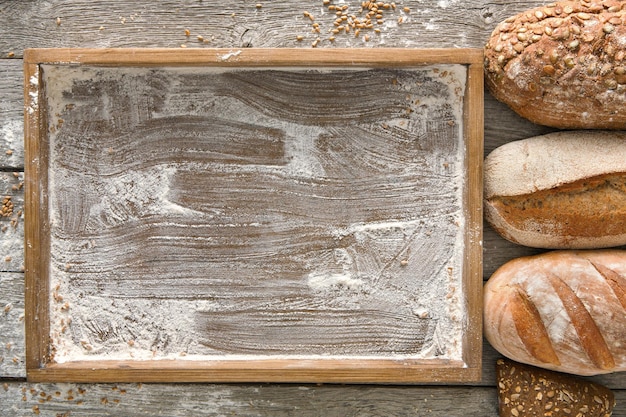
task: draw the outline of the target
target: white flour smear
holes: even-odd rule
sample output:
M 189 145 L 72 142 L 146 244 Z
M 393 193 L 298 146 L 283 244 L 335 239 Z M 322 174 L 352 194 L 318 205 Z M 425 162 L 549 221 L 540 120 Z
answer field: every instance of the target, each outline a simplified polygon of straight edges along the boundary
M 230 96 L 209 80 L 225 72 L 198 69 L 117 69 L 44 66 L 48 114 L 59 115 L 50 134 L 49 210 L 51 229 L 51 335 L 55 361 L 178 359 L 182 360 L 333 357 L 461 360 L 466 314 L 461 280 L 464 254 L 463 180 L 464 154 L 462 115 L 466 68 L 460 65 L 418 68 L 399 75 L 393 86 L 411 113 L 358 123 L 304 123 L 272 116 L 248 97 Z M 185 120 L 202 126 L 207 117 L 218 117 L 219 132 L 241 132 L 253 125 L 261 128 L 250 140 L 263 141 L 278 151 L 271 153 L 261 145 L 257 153 L 229 138 L 216 148 L 197 141 L 194 130 L 176 134 L 175 126 L 158 126 L 159 119 Z M 337 311 L 337 326 L 378 329 L 370 337 L 380 345 L 356 349 L 341 345 L 294 347 L 280 337 L 299 339 L 320 326 L 333 329 L 333 311 Z M 311 212 L 311 217 L 323 219 L 315 230 L 314 221 L 299 217 L 301 200 L 318 207 L 330 207 L 343 196 L 328 193 L 339 185 L 335 178 L 348 178 L 353 188 L 372 180 L 371 214 L 358 201 L 368 193 L 349 194 L 350 211 L 365 213 L 358 222 L 344 213 Z M 274 208 L 261 198 L 239 208 L 237 196 L 280 196 L 295 205 Z M 123 113 L 115 109 L 116 93 L 141 101 Z M 134 148 L 135 131 L 151 135 L 158 144 L 152 152 L 150 142 Z M 213 176 L 215 181 L 188 193 L 180 185 Z M 230 245 L 242 253 L 251 253 L 248 264 L 219 249 Z M 354 131 L 354 145 L 344 149 L 338 134 Z M 255 342 L 254 320 L 271 323 Z M 236 184 L 231 203 L 211 200 L 211 193 L 229 200 L 228 185 Z M 277 237 L 259 249 L 254 244 L 269 232 Z M 233 339 L 234 348 L 223 347 L 218 339 L 222 333 Z M 263 315 L 263 306 L 286 317 L 283 321 Z M 443 122 L 436 126 L 424 117 L 443 114 Z M 389 154 L 389 149 L 406 153 L 406 160 Z M 249 159 L 232 162 L 230 151 Z M 354 159 L 352 164 L 341 165 L 342 154 Z M 416 193 L 422 195 L 423 206 L 410 199 Z M 376 209 L 392 213 L 383 218 L 375 217 Z M 124 246 L 129 236 L 143 244 Z M 222 56 L 222 60 L 236 59 L 238 51 Z M 143 154 L 143 163 L 133 160 L 133 152 Z M 159 129 L 172 137 L 159 142 Z M 248 189 L 244 176 L 260 187 Z M 376 137 L 394 138 L 378 146 Z M 318 70 L 319 74 L 339 76 L 331 70 Z M 197 253 L 206 253 L 206 264 L 200 263 Z M 377 178 L 388 171 L 388 183 Z M 175 259 L 167 247 L 178 247 Z M 179 91 L 191 84 L 187 97 Z M 207 92 L 191 88 L 207 84 Z M 207 154 L 214 162 L 195 156 Z M 84 171 L 71 164 L 84 164 Z M 398 199 L 398 208 L 388 203 Z M 381 342 L 389 335 L 389 346 Z

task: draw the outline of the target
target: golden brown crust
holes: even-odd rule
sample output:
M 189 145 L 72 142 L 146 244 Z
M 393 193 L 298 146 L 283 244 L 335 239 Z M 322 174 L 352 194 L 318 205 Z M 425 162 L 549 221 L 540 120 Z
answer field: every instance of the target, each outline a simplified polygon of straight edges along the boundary
M 554 249 L 593 249 L 626 245 L 626 135 L 616 131 L 563 131 L 512 142 L 497 148 L 486 157 L 484 165 L 484 204 L 485 218 L 497 232 L 513 242 L 527 246 Z
M 522 342 L 531 355 L 541 362 L 554 365 L 560 365 L 560 362 L 551 344 L 547 331 L 535 306 L 529 299 L 527 294 L 520 288 L 517 288 L 511 298 L 510 308 L 517 332 Z
M 548 369 L 580 375 L 593 375 L 613 372 L 626 371 L 626 308 L 623 304 L 623 286 L 626 279 L 626 251 L 616 250 L 590 251 L 556 251 L 513 260 L 499 268 L 486 283 L 484 290 L 484 329 L 485 337 L 495 349 L 505 356 L 516 361 Z
M 623 235 L 624 242 L 617 241 L 610 246 L 615 246 L 626 243 L 626 173 L 614 173 L 580 180 L 549 189 L 523 195 L 509 196 L 496 196 L 488 200 L 488 204 L 515 230 L 523 230 L 531 226 L 538 233 L 563 237 L 561 248 L 568 248 L 576 244 L 576 239 L 618 236 Z
M 620 275 L 613 270 L 601 264 L 590 261 L 594 267 L 605 279 L 613 291 L 623 307 L 626 311 L 626 278 Z
M 624 3 L 617 0 L 606 0 L 594 3 L 565 1 L 533 9 L 509 18 L 496 27 L 485 47 L 485 63 L 486 85 L 496 98 L 506 103 L 520 115 L 536 123 L 566 129 L 626 129 L 626 112 L 622 109 L 626 104 L 626 10 Z
M 615 366 L 615 362 L 611 353 L 598 326 L 590 314 L 586 309 L 582 301 L 567 284 L 563 279 L 551 273 L 547 273 L 546 275 L 552 287 L 561 301 L 581 344 L 584 351 L 596 367 L 603 370 L 612 370 Z

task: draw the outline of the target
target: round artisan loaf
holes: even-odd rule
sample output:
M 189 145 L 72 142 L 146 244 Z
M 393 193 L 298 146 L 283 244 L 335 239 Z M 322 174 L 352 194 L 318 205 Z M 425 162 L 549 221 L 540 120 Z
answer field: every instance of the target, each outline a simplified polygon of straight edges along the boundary
M 612 250 L 591 251 L 556 251 L 534 256 L 515 259 L 500 267 L 484 286 L 484 328 L 485 336 L 492 346 L 502 354 L 512 360 L 553 370 L 581 375 L 592 375 L 626 371 L 626 251 Z
M 515 243 L 531 247 L 554 249 L 589 249 L 613 247 L 626 244 L 626 132 L 610 131 L 563 131 L 507 143 L 492 151 L 484 161 L 484 208 L 485 218 L 492 227 L 505 238 Z
M 499 100 L 507 104 L 520 115 L 535 123 L 565 129 L 626 129 L 626 2 L 615 0 L 592 2 L 564 1 L 526 11 L 504 21 L 496 27 L 485 47 L 485 66 L 486 84 L 492 94 Z

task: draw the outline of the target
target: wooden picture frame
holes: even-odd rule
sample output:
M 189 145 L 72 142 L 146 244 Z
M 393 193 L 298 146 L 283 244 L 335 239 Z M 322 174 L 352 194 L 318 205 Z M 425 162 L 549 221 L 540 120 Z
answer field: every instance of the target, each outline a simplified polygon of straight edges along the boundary
M 463 383 L 480 380 L 482 347 L 482 171 L 483 149 L 483 58 L 481 49 L 245 49 L 230 50 L 214 49 L 71 49 L 29 49 L 24 53 L 25 105 L 25 263 L 26 295 L 25 301 L 26 363 L 28 380 L 34 382 L 287 382 L 310 383 Z M 409 70 L 435 66 L 461 65 L 466 68 L 462 98 L 462 139 L 464 160 L 459 163 L 463 172 L 460 205 L 462 209 L 462 247 L 460 279 L 462 290 L 454 295 L 460 308 L 464 310 L 462 321 L 461 354 L 459 359 L 441 359 L 367 355 L 292 355 L 270 354 L 263 356 L 206 357 L 198 360 L 183 357 L 152 359 L 109 359 L 56 361 L 51 332 L 51 307 L 63 308 L 62 296 L 56 293 L 51 277 L 55 246 L 51 241 L 51 230 L 56 226 L 51 223 L 49 202 L 56 183 L 50 170 L 50 126 L 62 124 L 58 114 L 50 114 L 47 106 L 49 90 L 43 75 L 44 68 L 51 65 L 60 68 L 135 68 L 212 68 L 220 71 L 250 69 L 261 71 L 272 69 L 339 70 L 398 69 Z

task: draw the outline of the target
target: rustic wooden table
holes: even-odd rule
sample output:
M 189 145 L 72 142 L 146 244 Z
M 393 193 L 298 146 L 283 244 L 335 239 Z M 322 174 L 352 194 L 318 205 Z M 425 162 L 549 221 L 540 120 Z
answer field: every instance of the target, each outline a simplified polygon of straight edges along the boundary
M 1 217 L 0 324 L 0 414 L 10 416 L 65 416 L 74 415 L 125 416 L 161 415 L 346 416 L 350 415 L 497 416 L 497 402 L 494 367 L 498 354 L 484 342 L 482 381 L 473 385 L 429 386 L 231 384 L 32 384 L 26 383 L 24 338 L 23 173 L 23 50 L 34 47 L 165 47 L 208 48 L 284 47 L 321 48 L 344 47 L 360 48 L 411 47 L 429 48 L 482 47 L 497 23 L 521 11 L 546 3 L 541 1 L 520 1 L 504 2 L 441 0 L 397 1 L 394 8 L 385 9 L 380 24 L 355 36 L 353 32 L 328 33 L 335 17 L 320 1 L 224 1 L 219 3 L 199 0 L 161 1 L 15 1 L 0 0 L 0 187 L 13 203 L 13 213 Z M 509 141 L 546 133 L 551 130 L 523 120 L 485 93 L 485 154 Z M 509 244 L 486 226 L 484 233 L 484 276 L 486 280 L 506 260 L 538 251 Z M 614 416 L 626 416 L 626 373 L 590 378 L 613 389 L 617 400 Z M 349 10 L 359 10 L 360 1 L 336 0 L 331 3 L 349 6 Z

